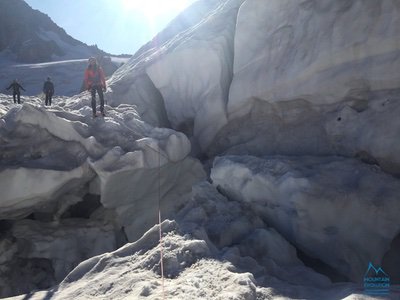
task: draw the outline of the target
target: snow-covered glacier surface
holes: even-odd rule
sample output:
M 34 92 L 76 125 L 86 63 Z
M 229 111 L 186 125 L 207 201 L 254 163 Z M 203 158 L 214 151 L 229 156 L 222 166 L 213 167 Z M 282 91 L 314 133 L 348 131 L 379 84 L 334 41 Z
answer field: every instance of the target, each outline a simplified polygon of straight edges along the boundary
M 399 139 L 400 87 L 399 5 L 394 1 L 319 1 L 199 0 L 113 74 L 108 81 L 106 117 L 91 118 L 90 95 L 84 93 L 71 97 L 56 97 L 52 107 L 44 107 L 38 97 L 22 97 L 23 105 L 13 105 L 10 96 L 0 95 L 0 296 L 15 299 L 378 299 L 399 299 L 400 265 Z M 390 289 L 374 291 L 382 295 L 368 295 L 363 284 L 371 265 L 391 283 Z

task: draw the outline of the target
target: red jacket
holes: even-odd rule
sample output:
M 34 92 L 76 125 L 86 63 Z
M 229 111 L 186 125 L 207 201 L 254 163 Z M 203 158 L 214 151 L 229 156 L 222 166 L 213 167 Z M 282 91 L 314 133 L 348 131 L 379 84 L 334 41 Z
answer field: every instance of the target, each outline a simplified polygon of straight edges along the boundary
M 85 71 L 84 78 L 85 86 L 88 90 L 95 86 L 101 86 L 104 90 L 106 87 L 104 72 L 100 66 L 98 66 L 95 68 L 88 66 Z

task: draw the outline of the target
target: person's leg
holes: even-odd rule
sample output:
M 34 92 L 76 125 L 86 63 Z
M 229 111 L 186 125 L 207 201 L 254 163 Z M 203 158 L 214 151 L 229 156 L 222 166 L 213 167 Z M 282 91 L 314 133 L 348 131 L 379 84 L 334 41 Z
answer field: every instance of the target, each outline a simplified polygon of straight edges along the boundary
M 96 89 L 94 86 L 91 90 L 91 94 L 92 100 L 91 98 L 91 103 L 93 114 L 94 117 L 96 114 Z
M 45 96 L 45 106 L 49 105 L 48 104 L 48 93 L 46 93 Z
M 100 110 L 103 115 L 104 115 L 104 96 L 103 92 L 102 87 L 99 86 L 97 89 L 99 95 L 100 103 Z
M 49 96 L 49 104 L 51 107 L 52 101 L 52 94 L 50 91 Z
M 13 94 L 13 102 L 16 103 L 16 95 L 18 94 L 14 93 Z
M 17 93 L 17 99 L 19 105 L 20 103 L 20 93 Z

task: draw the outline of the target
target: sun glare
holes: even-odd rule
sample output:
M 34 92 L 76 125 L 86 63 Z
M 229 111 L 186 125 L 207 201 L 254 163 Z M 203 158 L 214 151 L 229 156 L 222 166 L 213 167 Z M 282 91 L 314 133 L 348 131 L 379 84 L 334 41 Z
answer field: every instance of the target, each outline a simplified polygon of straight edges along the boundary
M 177 13 L 181 11 L 188 6 L 188 0 L 122 0 L 123 8 L 130 11 L 135 11 L 144 15 L 150 19 L 155 18 L 164 14 Z

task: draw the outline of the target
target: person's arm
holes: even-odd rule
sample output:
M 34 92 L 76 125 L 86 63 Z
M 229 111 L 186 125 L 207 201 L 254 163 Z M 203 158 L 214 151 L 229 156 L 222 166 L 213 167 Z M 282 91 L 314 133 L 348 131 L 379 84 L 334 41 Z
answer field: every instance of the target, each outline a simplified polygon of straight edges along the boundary
M 18 85 L 22 90 L 26 91 L 19 83 Z
M 51 85 L 51 92 L 53 95 L 55 91 L 54 87 L 54 85 L 52 82 Z
M 10 90 L 13 85 L 14 84 L 10 84 L 10 86 L 6 88 L 6 90 Z

